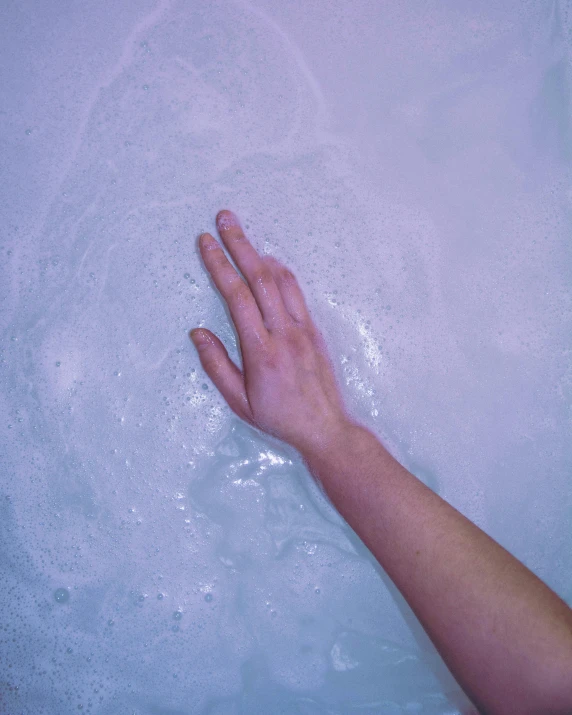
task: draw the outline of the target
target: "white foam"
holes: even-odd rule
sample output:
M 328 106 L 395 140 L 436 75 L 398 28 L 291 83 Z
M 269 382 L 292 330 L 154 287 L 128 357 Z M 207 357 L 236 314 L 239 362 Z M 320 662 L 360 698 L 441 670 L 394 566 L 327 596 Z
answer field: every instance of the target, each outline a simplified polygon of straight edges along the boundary
M 216 234 L 214 219 L 221 207 L 233 209 L 259 252 L 273 254 L 294 270 L 329 347 L 348 405 L 411 470 L 521 558 L 565 598 L 572 599 L 569 524 L 570 285 L 569 138 L 566 18 L 512 2 L 380 4 L 244 2 L 139 2 L 126 4 L 91 3 L 79 10 L 8 10 L 1 65 L 9 110 L 0 117 L 6 169 L 1 258 L 4 448 L 0 454 L 3 609 L 9 626 L 0 650 L 0 688 L 8 710 L 39 713 L 94 712 L 258 713 L 291 712 L 462 713 L 467 704 L 400 597 L 316 486 L 293 451 L 239 422 L 203 373 L 187 333 L 193 326 L 213 329 L 238 363 L 239 351 L 226 309 L 202 267 L 196 239 L 204 230 Z

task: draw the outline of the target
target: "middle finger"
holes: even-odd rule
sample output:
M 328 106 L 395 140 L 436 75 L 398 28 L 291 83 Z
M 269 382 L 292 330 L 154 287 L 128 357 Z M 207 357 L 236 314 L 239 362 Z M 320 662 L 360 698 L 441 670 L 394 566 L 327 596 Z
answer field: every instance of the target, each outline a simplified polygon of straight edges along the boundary
M 218 213 L 216 221 L 221 238 L 236 264 L 246 279 L 255 298 L 267 328 L 279 327 L 288 322 L 290 317 L 286 309 L 280 292 L 270 269 L 247 239 L 236 216 L 231 211 L 223 210 Z
M 268 333 L 262 319 L 259 309 L 249 288 L 231 264 L 218 242 L 210 234 L 206 233 L 201 235 L 199 243 L 200 251 L 204 262 L 217 288 L 227 303 L 238 333 L 243 351 L 251 345 L 253 338 L 258 347 L 267 339 Z

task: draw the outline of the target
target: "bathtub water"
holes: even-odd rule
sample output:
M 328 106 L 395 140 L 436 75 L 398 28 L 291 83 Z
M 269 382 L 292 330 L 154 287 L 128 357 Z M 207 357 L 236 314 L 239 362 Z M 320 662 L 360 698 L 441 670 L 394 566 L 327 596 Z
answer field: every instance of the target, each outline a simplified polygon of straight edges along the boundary
M 399 594 L 313 483 L 295 451 L 238 421 L 202 371 L 187 331 L 203 324 L 217 332 L 237 361 L 236 332 L 199 259 L 196 239 L 223 206 L 237 211 L 258 251 L 277 255 L 295 271 L 329 346 L 343 392 L 354 415 L 377 433 L 402 463 L 522 560 L 568 602 L 572 602 L 570 401 L 571 397 L 571 207 L 570 16 L 560 2 L 280 2 L 276 0 L 61 2 L 22 0 L 3 8 L 1 146 L 4 195 L 1 226 L 2 436 L 0 455 L 0 701 L 2 713 L 184 715 L 400 713 L 466 714 L 471 708 Z

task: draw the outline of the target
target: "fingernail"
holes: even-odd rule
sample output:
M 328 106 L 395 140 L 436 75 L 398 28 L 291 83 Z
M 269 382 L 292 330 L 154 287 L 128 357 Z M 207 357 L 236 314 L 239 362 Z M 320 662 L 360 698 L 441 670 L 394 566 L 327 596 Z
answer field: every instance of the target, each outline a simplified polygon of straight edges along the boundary
M 239 226 L 239 222 L 235 214 L 228 210 L 224 210 L 219 213 L 217 217 L 217 225 L 220 229 L 224 230 L 238 226 Z

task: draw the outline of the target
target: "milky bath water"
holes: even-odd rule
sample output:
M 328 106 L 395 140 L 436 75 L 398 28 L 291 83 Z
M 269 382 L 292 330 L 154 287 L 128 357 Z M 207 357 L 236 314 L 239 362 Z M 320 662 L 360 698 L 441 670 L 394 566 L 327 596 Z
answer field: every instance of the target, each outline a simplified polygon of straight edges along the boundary
M 397 590 L 316 486 L 296 452 L 238 420 L 203 372 L 187 332 L 202 325 L 214 331 L 239 362 L 236 334 L 224 304 L 201 263 L 196 241 L 222 207 L 236 211 L 258 252 L 277 256 L 295 272 L 329 348 L 343 394 L 355 417 L 377 434 L 401 463 L 514 554 L 568 602 L 572 604 L 572 499 L 570 487 L 572 146 L 569 6 L 563 2 L 424 2 L 132 1 L 128 3 L 25 0 L 4 5 L 0 27 L 2 189 L 0 251 L 1 398 L 0 489 L 0 713 L 113 715 L 380 714 L 466 715 L 472 709 Z

